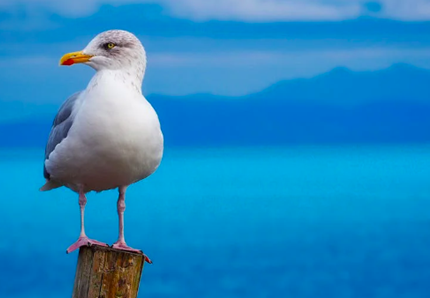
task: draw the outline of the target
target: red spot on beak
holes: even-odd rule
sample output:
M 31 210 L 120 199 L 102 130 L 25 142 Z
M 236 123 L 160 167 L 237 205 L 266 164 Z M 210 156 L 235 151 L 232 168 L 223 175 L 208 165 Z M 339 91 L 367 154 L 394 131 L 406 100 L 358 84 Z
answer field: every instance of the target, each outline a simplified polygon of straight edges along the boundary
M 65 61 L 61 64 L 64 65 L 65 65 L 69 66 L 74 64 L 75 63 L 73 59 L 69 59 Z

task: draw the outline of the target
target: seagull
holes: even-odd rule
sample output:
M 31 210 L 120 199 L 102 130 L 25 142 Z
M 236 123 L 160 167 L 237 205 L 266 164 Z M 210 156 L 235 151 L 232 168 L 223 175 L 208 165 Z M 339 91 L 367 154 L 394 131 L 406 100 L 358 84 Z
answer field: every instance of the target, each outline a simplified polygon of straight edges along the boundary
M 84 219 L 84 212 L 87 201 L 86 194 L 92 191 L 98 192 L 117 188 L 119 192 L 117 207 L 119 222 L 119 237 L 112 247 L 117 249 L 141 253 L 141 251 L 130 247 L 125 243 L 124 230 L 125 194 L 128 186 L 150 176 L 158 167 L 162 159 L 164 142 L 159 120 L 156 112 L 142 94 L 141 88 L 146 68 L 146 55 L 143 45 L 134 34 L 121 30 L 109 30 L 99 34 L 81 51 L 65 54 L 60 60 L 60 65 L 86 64 L 96 71 L 85 90 L 74 93 L 61 106 L 54 120 L 45 149 L 44 172 L 45 183 L 40 190 L 46 191 L 64 186 L 77 193 L 79 197 L 81 227 L 79 239 L 67 249 L 67 254 L 85 245 L 98 245 L 107 246 L 107 244 L 88 238 L 85 232 Z

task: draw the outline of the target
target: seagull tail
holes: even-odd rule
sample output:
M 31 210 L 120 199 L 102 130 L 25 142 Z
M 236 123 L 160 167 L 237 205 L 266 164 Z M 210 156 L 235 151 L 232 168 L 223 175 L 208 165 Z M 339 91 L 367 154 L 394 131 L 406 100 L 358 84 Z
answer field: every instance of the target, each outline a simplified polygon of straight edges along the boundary
M 51 180 L 48 180 L 40 189 L 40 191 L 47 191 L 57 188 L 61 187 L 62 185 Z

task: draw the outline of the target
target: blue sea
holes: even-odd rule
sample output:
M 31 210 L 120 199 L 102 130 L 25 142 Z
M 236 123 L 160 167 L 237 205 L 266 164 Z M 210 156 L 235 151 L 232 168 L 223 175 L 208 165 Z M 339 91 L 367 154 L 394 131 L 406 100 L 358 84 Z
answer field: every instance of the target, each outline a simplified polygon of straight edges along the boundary
M 228 298 L 233 297 L 356 298 L 430 298 L 430 146 L 358 146 L 308 147 L 194 149 L 188 148 L 167 148 L 161 166 L 153 176 L 129 188 L 126 201 L 125 232 L 128 245 L 142 249 L 154 261 L 153 265 L 145 265 L 138 297 Z M 42 175 L 43 150 L 29 149 L 1 149 L 0 155 L 1 194 L 0 239 L 0 297 L 58 298 L 71 296 L 78 252 L 67 255 L 64 250 L 79 236 L 79 211 L 77 195 L 65 188 L 42 193 L 37 190 L 44 182 Z M 116 190 L 98 194 L 89 193 L 86 211 L 86 228 L 88 236 L 111 244 L 117 239 Z

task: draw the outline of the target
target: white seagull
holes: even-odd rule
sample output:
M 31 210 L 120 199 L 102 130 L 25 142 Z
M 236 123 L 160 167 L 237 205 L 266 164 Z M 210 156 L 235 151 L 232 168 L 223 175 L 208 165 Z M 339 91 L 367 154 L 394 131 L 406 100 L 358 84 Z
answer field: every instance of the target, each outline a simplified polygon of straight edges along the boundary
M 130 32 L 119 30 L 110 30 L 99 34 L 81 51 L 65 54 L 60 61 L 60 65 L 69 65 L 80 63 L 88 65 L 96 70 L 86 89 L 70 96 L 61 106 L 56 116 L 46 145 L 44 167 L 45 184 L 40 190 L 45 191 L 64 186 L 69 188 L 79 194 L 79 201 L 81 221 L 81 231 L 78 240 L 67 249 L 67 254 L 85 245 L 107 245 L 98 241 L 90 239 L 86 236 L 84 226 L 84 211 L 87 200 L 85 194 L 91 191 L 99 192 L 115 188 L 119 189 L 117 208 L 119 220 L 119 238 L 111 247 L 136 252 L 141 252 L 126 245 L 124 237 L 124 225 L 125 193 L 128 186 L 149 176 L 156 170 L 161 161 L 163 153 L 163 136 L 157 114 L 151 105 L 142 94 L 141 88 L 146 66 L 146 54 L 141 42 Z

